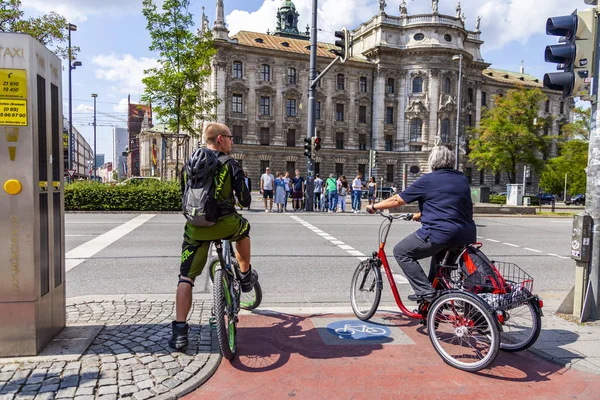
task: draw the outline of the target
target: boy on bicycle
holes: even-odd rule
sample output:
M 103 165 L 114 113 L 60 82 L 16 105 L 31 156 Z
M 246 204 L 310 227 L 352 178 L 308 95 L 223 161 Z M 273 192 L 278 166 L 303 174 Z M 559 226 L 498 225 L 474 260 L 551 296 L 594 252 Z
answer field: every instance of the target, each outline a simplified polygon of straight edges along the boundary
M 169 342 L 169 346 L 177 350 L 187 348 L 189 327 L 187 319 L 192 303 L 192 290 L 195 278 L 201 274 L 207 260 L 208 252 L 211 242 L 220 239 L 229 240 L 236 243 L 236 255 L 242 274 L 242 291 L 247 292 L 252 290 L 258 277 L 257 273 L 252 270 L 250 262 L 251 248 L 249 235 L 250 223 L 238 213 L 235 208 L 234 196 L 242 207 L 250 207 L 251 198 L 247 187 L 245 183 L 244 174 L 237 161 L 232 158 L 228 158 L 217 171 L 216 178 L 217 185 L 215 191 L 219 205 L 217 222 L 210 226 L 196 226 L 189 223 L 185 224 L 181 259 L 179 280 L 177 288 L 176 301 L 176 318 L 172 323 L 172 336 Z M 220 158 L 231 153 L 233 141 L 229 128 L 222 124 L 212 123 L 207 126 L 203 135 L 209 149 L 215 153 Z M 182 172 L 182 182 L 193 177 L 194 174 L 202 174 L 208 170 L 199 158 L 202 153 L 197 151 L 191 156 Z

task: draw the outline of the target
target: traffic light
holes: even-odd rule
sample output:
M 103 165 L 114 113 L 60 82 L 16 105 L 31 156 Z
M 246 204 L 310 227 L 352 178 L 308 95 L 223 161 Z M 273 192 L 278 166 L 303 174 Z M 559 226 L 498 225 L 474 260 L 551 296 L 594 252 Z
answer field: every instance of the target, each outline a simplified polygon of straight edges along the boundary
M 571 15 L 548 18 L 546 26 L 546 35 L 560 36 L 559 44 L 547 46 L 545 50 L 545 61 L 558 64 L 557 69 L 562 72 L 547 73 L 544 77 L 544 86 L 549 89 L 562 91 L 565 98 L 570 96 L 579 97 L 584 100 L 590 98 L 591 90 L 591 79 L 594 73 L 593 69 L 594 57 L 594 40 L 596 31 L 595 10 L 591 9 L 583 11 L 574 11 Z
M 349 55 L 349 32 L 344 26 L 341 31 L 335 31 L 335 37 L 340 39 L 335 41 L 335 46 L 339 48 L 333 51 L 333 53 L 340 57 L 341 62 L 344 63 L 348 59 Z
M 312 157 L 311 152 L 312 154 L 311 146 L 312 148 L 312 142 L 311 138 L 304 138 L 304 156 L 313 158 Z
M 377 160 L 378 152 L 375 150 L 370 150 L 370 164 L 371 168 L 375 168 L 377 165 Z
M 321 138 L 319 137 L 312 137 L 311 140 L 311 154 L 313 159 L 317 158 L 316 157 L 316 153 L 321 147 Z

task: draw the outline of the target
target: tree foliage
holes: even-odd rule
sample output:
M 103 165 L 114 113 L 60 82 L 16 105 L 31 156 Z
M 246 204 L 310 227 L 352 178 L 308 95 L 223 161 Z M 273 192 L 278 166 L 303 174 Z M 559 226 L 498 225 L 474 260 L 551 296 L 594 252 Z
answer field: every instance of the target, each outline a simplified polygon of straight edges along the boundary
M 68 41 L 68 23 L 66 18 L 54 12 L 36 17 L 25 18 L 24 12 L 21 10 L 22 4 L 21 0 L 0 0 L 0 32 L 25 33 L 30 35 L 45 46 L 53 50 L 60 58 L 68 58 L 68 47 L 59 45 Z M 80 49 L 76 46 L 72 46 L 72 55 L 76 54 Z
M 548 121 L 538 118 L 539 104 L 547 99 L 545 95 L 540 89 L 520 89 L 509 90 L 506 96 L 494 96 L 495 108 L 485 111 L 481 120 L 480 128 L 472 130 L 469 159 L 480 169 L 486 169 L 507 173 L 510 183 L 515 183 L 517 174 L 517 166 L 521 163 L 531 165 L 535 171 L 541 171 L 544 163 L 539 155 L 547 150 L 548 139 L 542 134 Z
M 573 108 L 574 118 L 573 123 L 565 124 L 562 129 L 563 135 L 568 138 L 589 141 L 590 134 L 591 130 L 591 108 L 585 109 L 581 107 Z
M 170 131 L 179 133 L 183 130 L 194 135 L 200 133 L 197 121 L 210 120 L 216 118 L 211 113 L 218 102 L 216 96 L 205 91 L 205 84 L 211 73 L 210 67 L 212 58 L 216 53 L 210 33 L 194 33 L 190 30 L 193 26 L 193 18 L 189 11 L 190 0 L 164 0 L 161 13 L 152 0 L 143 0 L 143 14 L 147 20 L 147 28 L 152 41 L 150 50 L 159 52 L 158 66 L 144 71 L 146 76 L 143 80 L 145 91 L 141 100 L 152 103 L 155 116 L 167 125 Z
M 572 140 L 561 144 L 561 156 L 549 160 L 540 177 L 540 186 L 546 191 L 552 193 L 562 193 L 564 189 L 565 175 L 568 174 L 567 180 L 568 184 L 568 193 L 572 195 L 586 192 L 587 175 L 586 170 L 588 163 L 588 142 L 581 140 Z

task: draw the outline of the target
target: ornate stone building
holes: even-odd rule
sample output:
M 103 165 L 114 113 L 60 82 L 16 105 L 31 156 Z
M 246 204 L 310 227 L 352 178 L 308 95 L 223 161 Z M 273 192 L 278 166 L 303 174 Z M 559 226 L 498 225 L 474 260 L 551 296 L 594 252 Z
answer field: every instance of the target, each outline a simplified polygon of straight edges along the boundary
M 380 12 L 353 30 L 352 58 L 343 64 L 336 64 L 319 83 L 317 93 L 317 133 L 323 140 L 316 162 L 316 172 L 321 174 L 338 173 L 352 176 L 358 171 L 368 175 L 369 148 L 378 150 L 378 163 L 372 174 L 387 185 L 401 185 L 404 173 L 409 183 L 427 171 L 428 152 L 438 138 L 453 149 L 457 122 L 461 139 L 469 128 L 479 126 L 483 108 L 494 107 L 494 97 L 518 86 L 541 88 L 548 96 L 550 101 L 540 109 L 540 117 L 556 117 L 550 135 L 558 136 L 561 122 L 570 120 L 571 103 L 562 101 L 560 93 L 546 90 L 538 79 L 521 71 L 513 72 L 491 69 L 482 57 L 479 18 L 475 30 L 468 30 L 459 3 L 453 16 L 438 14 L 437 1 L 433 1 L 431 14 L 409 15 L 405 2 L 401 4 L 398 16 L 386 13 L 385 2 L 380 2 Z M 217 120 L 229 126 L 234 136 L 234 155 L 251 177 L 257 178 L 268 164 L 273 171 L 305 171 L 306 161 L 303 155 L 303 139 L 307 133 L 307 98 L 310 36 L 298 30 L 298 13 L 292 1 L 283 1 L 277 13 L 275 31 L 263 33 L 241 31 L 231 36 L 224 23 L 223 0 L 217 0 L 217 17 L 212 30 L 218 52 L 214 60 L 209 90 L 215 92 L 222 101 L 216 109 Z M 508 180 L 493 171 L 478 171 L 467 162 L 465 140 L 461 140 L 461 168 L 474 185 L 486 184 L 500 189 Z M 318 43 L 318 70 L 325 68 L 334 57 L 332 44 Z M 458 62 L 462 62 L 461 119 L 457 121 Z M 203 29 L 208 29 L 208 22 L 203 15 Z M 453 60 L 453 56 L 462 56 L 462 61 Z

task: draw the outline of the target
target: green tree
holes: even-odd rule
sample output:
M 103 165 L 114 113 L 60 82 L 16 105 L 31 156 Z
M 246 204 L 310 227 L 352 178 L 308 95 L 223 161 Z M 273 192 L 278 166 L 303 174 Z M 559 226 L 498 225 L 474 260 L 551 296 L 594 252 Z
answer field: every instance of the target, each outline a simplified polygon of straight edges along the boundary
M 574 118 L 572 123 L 566 124 L 562 128 L 563 135 L 568 138 L 577 139 L 586 141 L 590 141 L 589 140 L 591 129 L 591 108 L 585 109 L 581 107 L 577 107 L 573 109 Z
M 194 33 L 190 30 L 193 26 L 193 18 L 189 11 L 190 0 L 164 0 L 161 13 L 152 0 L 143 0 L 143 14 L 147 20 L 147 28 L 152 40 L 150 50 L 160 53 L 158 66 L 144 71 L 146 76 L 143 80 L 145 91 L 141 100 L 152 104 L 155 115 L 166 124 L 171 132 L 179 133 L 183 130 L 193 135 L 199 134 L 198 121 L 215 119 L 211 112 L 218 103 L 217 96 L 205 91 L 205 84 L 211 73 L 210 67 L 212 58 L 216 53 L 210 33 Z
M 485 112 L 481 120 L 480 128 L 471 130 L 472 137 L 469 158 L 479 169 L 488 169 L 494 171 L 507 172 L 511 184 L 516 182 L 518 164 L 524 163 L 532 166 L 535 171 L 541 171 L 543 162 L 538 153 L 546 151 L 548 139 L 542 134 L 548 121 L 538 118 L 539 104 L 547 99 L 540 89 L 520 89 L 509 90 L 506 96 L 494 96 L 495 107 Z
M 564 189 L 565 175 L 567 175 L 568 189 L 568 193 L 572 195 L 580 193 L 585 193 L 586 189 L 587 177 L 586 170 L 588 163 L 588 142 L 581 140 L 573 140 L 560 144 L 561 155 L 548 161 L 540 177 L 540 185 L 545 191 L 553 193 L 562 193 Z
M 53 50 L 60 58 L 68 58 L 68 47 L 58 46 L 68 41 L 68 23 L 66 18 L 54 12 L 36 17 L 24 18 L 24 12 L 21 10 L 22 4 L 21 0 L 0 0 L 0 32 L 25 33 L 30 35 L 45 46 Z M 80 48 L 72 45 L 72 53 L 76 55 Z

